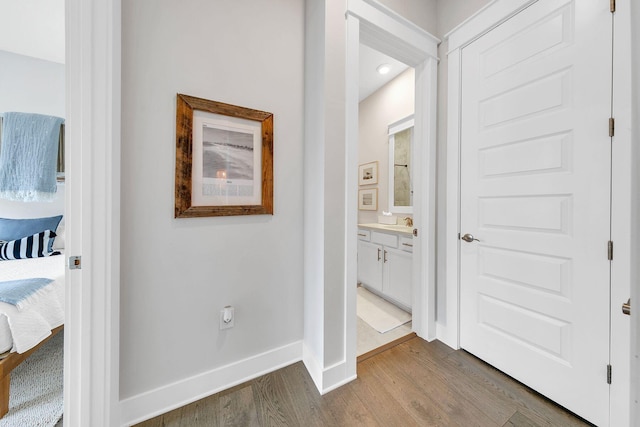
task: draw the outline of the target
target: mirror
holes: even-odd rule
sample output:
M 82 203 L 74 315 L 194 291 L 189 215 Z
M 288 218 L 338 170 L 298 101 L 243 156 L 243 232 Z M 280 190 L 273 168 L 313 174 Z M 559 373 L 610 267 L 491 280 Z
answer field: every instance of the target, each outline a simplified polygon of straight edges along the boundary
M 396 213 L 412 213 L 413 198 L 412 175 L 411 161 L 413 140 L 413 131 L 414 121 L 412 115 L 389 126 L 389 211 Z

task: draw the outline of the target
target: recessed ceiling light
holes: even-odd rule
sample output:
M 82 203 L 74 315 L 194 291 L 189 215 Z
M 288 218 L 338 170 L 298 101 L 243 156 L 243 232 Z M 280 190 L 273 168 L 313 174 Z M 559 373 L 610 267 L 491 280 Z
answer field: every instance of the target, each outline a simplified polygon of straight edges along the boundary
M 390 70 L 391 69 L 390 65 L 386 64 L 381 64 L 376 69 L 379 74 L 383 75 L 387 74 Z

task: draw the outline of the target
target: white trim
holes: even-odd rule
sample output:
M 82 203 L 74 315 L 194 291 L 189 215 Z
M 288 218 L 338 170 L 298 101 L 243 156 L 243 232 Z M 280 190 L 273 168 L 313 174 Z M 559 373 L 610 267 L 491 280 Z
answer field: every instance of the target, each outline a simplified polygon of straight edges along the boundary
M 445 241 L 440 245 L 445 249 L 446 295 L 445 305 L 446 323 L 438 322 L 437 327 L 437 338 L 454 349 L 459 349 L 459 268 L 458 264 L 459 254 L 459 244 L 458 235 L 460 227 L 460 191 L 460 101 L 460 89 L 461 53 L 460 49 L 456 49 L 448 54 L 448 95 L 446 161 L 446 224 Z
M 322 367 L 324 363 L 325 331 L 325 165 L 325 94 L 326 78 L 324 71 L 326 66 L 325 43 L 325 2 L 313 0 L 306 0 L 305 5 L 305 50 L 304 83 L 305 87 L 304 124 L 304 192 L 303 196 L 304 216 L 303 224 L 304 232 L 304 300 L 303 310 L 304 324 L 304 335 L 303 360 L 317 388 L 321 390 L 322 380 Z
M 414 126 L 414 113 L 408 116 L 393 123 L 388 126 L 388 135 L 390 136 L 394 134 L 410 128 Z
M 356 363 L 357 353 L 357 316 L 355 312 L 357 293 L 357 210 L 355 201 L 358 200 L 358 119 L 354 121 L 345 120 L 345 165 L 347 165 L 345 173 L 345 249 L 345 303 L 344 307 L 345 331 L 345 354 L 342 381 L 329 373 L 325 377 L 323 392 L 356 378 L 357 367 Z M 346 35 L 345 82 L 359 81 L 359 44 L 360 24 L 359 20 L 346 16 Z M 358 104 L 347 100 L 359 99 L 359 85 L 345 84 L 345 117 L 358 117 Z M 357 141 L 349 145 L 348 141 Z M 350 169 L 351 164 L 357 165 Z
M 449 52 L 463 47 L 490 30 L 494 28 L 537 1 L 538 0 L 494 0 L 443 36 L 448 42 L 448 46 Z
M 323 395 L 343 385 L 356 379 L 355 366 L 352 366 L 345 360 L 335 364 L 325 369 L 322 368 L 317 360 L 313 356 L 312 352 L 303 343 L 303 362 L 317 389 Z M 353 347 L 356 343 L 354 334 Z M 352 363 L 355 365 L 355 357 Z M 346 343 L 349 347 L 349 342 Z
M 417 335 L 429 341 L 436 339 L 436 238 L 436 219 L 437 133 L 437 59 L 429 56 L 424 62 L 415 68 L 415 102 L 414 125 L 414 141 L 422 141 L 421 145 L 414 143 L 414 153 L 412 163 L 414 167 L 414 193 L 422 196 L 414 197 L 413 216 L 419 235 L 414 237 L 413 266 L 413 288 L 412 299 L 413 317 L 412 326 Z
M 82 270 L 68 271 L 66 287 L 64 413 L 64 425 L 81 426 L 109 426 L 117 423 L 119 392 L 119 286 L 120 150 L 120 0 L 66 0 L 66 36 L 67 158 L 66 191 L 67 255 L 82 255 Z
M 356 61 L 360 42 L 415 67 L 415 89 L 414 136 L 416 142 L 413 157 L 415 194 L 427 193 L 425 197 L 419 197 L 419 203 L 414 203 L 414 220 L 420 234 L 414 239 L 412 299 L 413 317 L 413 329 L 421 337 L 430 340 L 435 339 L 435 263 L 435 233 L 436 167 L 437 46 L 440 40 L 372 0 L 349 0 L 347 15 L 348 30 L 347 59 L 351 73 L 346 74 L 346 117 L 347 129 L 346 140 L 347 152 L 345 173 L 349 177 L 358 169 L 357 154 L 352 149 L 358 145 L 358 101 L 357 92 L 358 82 Z M 352 245 L 356 246 L 357 224 L 357 208 L 354 197 L 347 205 L 347 236 L 353 240 Z M 347 319 L 356 319 L 355 299 L 347 303 Z M 357 265 L 347 259 L 347 278 L 356 277 Z M 347 195 L 355 194 L 355 181 L 347 180 Z M 347 348 L 347 360 L 356 360 L 355 347 Z M 346 288 L 353 287 L 351 282 L 346 282 Z M 347 256 L 353 252 L 351 245 Z
M 613 161 L 617 164 L 613 169 L 614 193 L 614 206 L 612 231 L 616 245 L 616 253 L 611 272 L 612 276 L 612 334 L 611 361 L 614 366 L 614 379 L 611 386 L 610 426 L 629 425 L 629 355 L 629 321 L 620 315 L 620 306 L 629 294 L 630 249 L 631 245 L 629 231 L 631 227 L 630 204 L 631 194 L 631 152 L 629 131 L 630 127 L 629 96 L 630 78 L 628 74 L 629 30 L 629 20 L 616 18 L 615 38 L 617 43 L 615 96 L 616 130 Z M 446 214 L 446 312 L 447 324 L 438 324 L 437 337 L 454 348 L 459 348 L 459 208 L 460 204 L 459 195 L 460 115 L 461 49 L 477 38 L 532 4 L 538 0 L 495 0 L 444 37 L 449 40 L 448 67 L 447 177 Z M 629 16 L 629 0 L 619 0 L 616 16 Z
M 121 405 L 121 418 L 119 425 L 125 426 L 133 425 L 191 403 L 221 391 L 290 365 L 300 361 L 303 350 L 302 340 L 293 343 L 196 375 L 122 400 Z
M 631 70 L 632 74 L 631 83 L 632 112 L 631 123 L 632 140 L 630 161 L 632 166 L 631 171 L 631 199 L 630 258 L 636 260 L 640 258 L 640 196 L 640 170 L 638 166 L 640 162 L 640 28 L 636 25 L 630 26 L 631 52 Z M 640 265 L 636 262 L 631 264 L 630 278 L 631 287 L 630 294 L 632 304 L 631 317 L 631 332 L 630 357 L 631 363 L 630 386 L 631 390 L 630 397 L 630 408 L 631 422 L 627 425 L 640 426 L 640 318 L 638 310 L 640 298 Z M 631 1 L 629 16 L 630 22 L 640 22 L 640 3 Z
M 430 57 L 437 58 L 437 47 L 440 40 L 408 20 L 374 0 L 349 0 L 347 14 L 358 19 L 360 24 L 359 42 L 378 50 L 410 66 L 415 67 Z
M 305 342 L 303 342 L 302 356 L 302 360 L 305 366 L 317 389 L 322 393 L 323 387 L 323 370 L 320 362 L 316 359 L 313 350 L 312 352 Z
M 630 338 L 631 330 L 630 317 L 622 314 L 621 305 L 630 297 L 631 287 L 631 267 L 632 261 L 631 252 L 632 236 L 631 201 L 634 197 L 631 186 L 632 167 L 637 164 L 632 163 L 631 132 L 631 97 L 630 88 L 632 87 L 630 61 L 631 45 L 631 32 L 630 5 L 628 0 L 617 0 L 614 22 L 614 94 L 614 108 L 613 115 L 616 120 L 616 128 L 613 140 L 613 168 L 612 172 L 613 190 L 612 240 L 615 244 L 614 259 L 611 264 L 611 363 L 613 371 L 613 378 L 610 388 L 610 426 L 630 425 L 631 396 L 630 392 L 631 344 Z
M 323 376 L 324 383 L 320 391 L 323 395 L 344 385 L 356 379 L 357 375 L 353 373 L 356 369 L 350 370 L 348 362 L 341 362 L 324 369 Z

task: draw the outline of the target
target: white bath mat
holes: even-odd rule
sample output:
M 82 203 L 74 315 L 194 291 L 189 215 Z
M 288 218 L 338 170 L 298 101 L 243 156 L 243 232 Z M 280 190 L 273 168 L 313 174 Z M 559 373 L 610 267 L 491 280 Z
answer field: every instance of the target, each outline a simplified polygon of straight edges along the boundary
M 379 332 L 384 333 L 396 328 L 399 326 L 411 321 L 411 314 L 401 309 L 369 291 L 362 286 L 357 288 L 357 315 L 364 321 Z

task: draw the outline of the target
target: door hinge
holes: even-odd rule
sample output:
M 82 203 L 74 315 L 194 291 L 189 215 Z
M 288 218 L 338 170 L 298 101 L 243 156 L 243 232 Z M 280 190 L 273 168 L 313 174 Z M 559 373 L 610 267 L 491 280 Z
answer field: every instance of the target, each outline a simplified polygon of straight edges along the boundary
M 68 267 L 70 270 L 77 269 L 81 269 L 81 256 L 70 256 L 68 260 Z
M 613 118 L 609 118 L 609 137 L 613 137 L 615 132 L 615 119 Z
M 616 0 L 610 0 L 610 9 L 611 13 L 614 13 L 616 10 Z
M 609 363 L 607 366 L 607 384 L 611 384 L 612 382 L 612 367 Z
M 419 229 L 415 228 L 413 230 L 413 235 L 414 237 L 418 237 L 418 230 Z
M 608 260 L 613 260 L 613 243 L 612 241 L 608 241 L 607 246 L 607 252 Z

